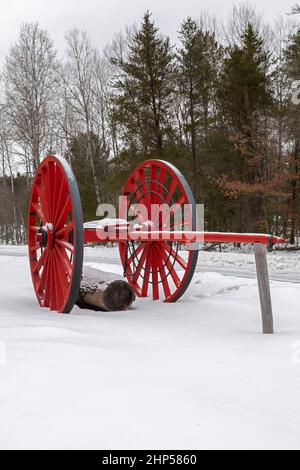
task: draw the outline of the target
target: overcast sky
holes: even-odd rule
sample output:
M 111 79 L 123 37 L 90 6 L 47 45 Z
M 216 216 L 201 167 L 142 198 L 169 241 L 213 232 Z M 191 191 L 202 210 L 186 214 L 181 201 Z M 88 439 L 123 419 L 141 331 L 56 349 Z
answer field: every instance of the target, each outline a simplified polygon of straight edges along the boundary
M 139 22 L 144 12 L 148 9 L 153 13 L 153 17 L 164 33 L 168 34 L 174 42 L 181 20 L 188 16 L 197 18 L 203 9 L 216 15 L 218 19 L 224 19 L 233 2 L 232 0 L 173 0 L 169 1 L 163 0 L 0 0 L 1 4 L 0 31 L 0 62 L 2 62 L 9 49 L 9 45 L 17 38 L 19 27 L 22 22 L 39 22 L 42 27 L 48 29 L 60 53 L 64 51 L 64 35 L 65 31 L 75 26 L 88 32 L 95 45 L 101 47 L 108 43 L 118 31 L 129 25 Z M 258 11 L 263 12 L 266 20 L 271 21 L 287 13 L 296 0 L 252 0 L 248 2 L 256 6 Z

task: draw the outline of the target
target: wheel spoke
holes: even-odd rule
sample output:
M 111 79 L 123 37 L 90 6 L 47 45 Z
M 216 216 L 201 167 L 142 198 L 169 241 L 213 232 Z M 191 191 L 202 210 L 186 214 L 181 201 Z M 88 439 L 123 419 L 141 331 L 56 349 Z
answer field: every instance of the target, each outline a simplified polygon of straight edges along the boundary
M 49 184 L 49 173 L 48 164 L 42 168 L 42 172 L 43 178 L 42 180 L 44 185 L 45 193 L 47 208 L 47 216 L 48 222 L 50 222 L 51 214 L 51 188 Z
M 158 195 L 155 193 L 159 192 L 157 190 L 157 167 L 155 166 L 151 166 L 150 171 L 150 182 L 151 200 L 151 204 L 159 204 Z
M 62 173 L 59 167 L 56 163 L 55 167 L 54 178 L 54 187 L 52 201 L 53 199 L 53 211 L 52 215 L 53 219 L 53 224 L 55 225 L 57 214 L 57 209 L 59 205 L 59 198 L 62 190 L 65 184 Z
M 153 165 L 150 168 L 150 183 L 152 183 L 152 188 L 155 192 L 156 188 L 155 184 L 157 180 L 157 166 Z
M 72 275 L 72 265 L 68 256 L 64 248 L 58 244 L 56 244 L 56 248 L 58 252 L 60 258 L 63 263 L 65 270 L 69 277 L 73 276 Z
M 40 249 L 41 248 L 39 243 L 35 243 L 37 244 L 31 247 L 30 248 L 30 252 L 34 252 Z
M 44 214 L 45 214 L 45 218 L 49 219 L 48 204 L 47 196 L 46 195 L 45 190 L 42 185 L 42 180 L 39 185 L 38 183 L 36 187 L 36 188 L 38 196 L 40 201 L 40 205 Z
M 47 252 L 48 252 L 47 248 L 46 247 L 45 249 L 41 255 L 39 259 L 33 269 L 34 274 L 39 273 L 39 272 L 42 267 L 43 266 L 46 259 Z
M 130 200 L 128 197 L 128 204 L 127 208 L 128 210 L 130 206 L 131 207 L 131 211 L 129 215 L 135 218 L 135 222 L 142 223 L 149 219 L 147 217 L 145 219 L 143 210 L 138 213 L 136 213 L 136 209 L 134 212 L 133 209 L 133 204 L 137 206 L 141 205 L 145 205 L 143 198 L 144 197 L 142 191 L 141 193 L 142 188 L 143 187 L 139 188 L 136 182 L 131 180 L 127 183 L 126 188 L 126 192 L 132 193 L 132 197 Z M 148 213 L 148 207 L 147 209 L 147 215 Z M 138 211 L 138 206 L 137 209 Z
M 166 301 L 171 295 L 170 287 L 169 286 L 165 269 L 161 256 L 161 253 L 155 243 L 154 246 L 154 250 L 155 248 L 159 256 L 157 257 L 159 273 L 163 287 Z
M 63 208 L 57 223 L 56 223 L 55 227 L 59 230 L 65 224 L 70 213 L 72 209 L 72 205 L 69 193 L 68 195 Z
M 45 286 L 46 281 L 46 277 L 48 269 L 49 254 L 48 251 L 47 251 L 45 260 L 41 277 L 38 285 L 37 290 L 39 294 L 42 294 L 43 291 Z
M 161 167 L 160 167 L 158 179 L 158 183 L 160 183 L 156 186 L 158 186 L 157 190 L 158 189 L 159 194 L 163 195 L 164 193 L 164 184 L 166 177 L 166 172 L 165 168 Z
M 132 282 L 136 284 L 140 276 L 144 263 L 145 263 L 149 247 L 148 245 L 145 245 L 137 266 L 136 265 L 136 270 L 132 279 Z
M 59 255 L 56 249 L 55 250 L 55 254 L 56 260 L 57 270 L 59 281 L 57 283 L 59 287 L 60 293 L 59 309 L 61 310 L 63 305 L 66 303 L 66 299 L 68 294 L 68 289 L 69 285 L 68 278 L 69 277 L 67 272 L 64 268 L 64 264 L 62 263 L 61 263 Z
M 31 204 L 34 210 L 43 224 L 45 224 L 47 223 L 47 219 L 45 214 L 42 208 L 39 204 L 40 203 L 36 202 Z
M 148 249 L 148 253 L 147 254 L 145 267 L 143 283 L 142 288 L 142 296 L 147 298 L 148 294 L 149 282 L 150 278 L 152 258 L 152 249 L 151 244 Z
M 130 266 L 136 258 L 142 251 L 144 247 L 144 243 L 141 243 L 128 259 L 126 264 Z
M 73 220 L 70 222 L 61 229 L 59 230 L 55 233 L 55 237 L 57 238 L 65 236 L 70 233 L 70 231 L 74 229 L 75 227 L 74 221 Z
M 55 248 L 54 252 L 55 252 L 57 270 L 60 282 L 58 284 L 60 285 L 61 289 L 62 297 L 63 297 L 62 301 L 64 300 L 68 286 L 68 280 L 69 272 L 65 264 L 61 259 L 61 257 L 59 251 Z
M 129 181 L 129 185 L 128 183 L 129 188 L 131 188 L 135 201 L 137 202 L 142 198 L 142 194 L 141 194 L 137 184 L 135 181 Z
M 54 251 L 52 251 L 51 258 L 52 258 L 51 262 L 51 266 L 50 279 L 51 287 L 50 294 L 51 292 L 50 303 L 50 310 L 52 311 L 57 310 L 57 294 L 56 296 L 57 288 L 56 289 L 57 280 L 55 274 L 55 264 Z
M 55 164 L 53 161 L 49 161 L 48 164 L 47 180 L 48 184 L 49 192 L 49 205 L 50 203 L 49 212 L 49 222 L 53 222 L 53 218 L 54 214 L 53 214 L 55 207 L 54 205 L 55 201 L 55 189 L 56 191 L 55 184 Z
M 141 169 L 138 173 L 139 178 L 141 183 L 141 187 L 142 197 L 141 201 L 147 209 L 148 213 L 148 220 L 150 217 L 150 210 L 151 202 L 150 195 L 148 191 L 148 187 L 147 186 L 145 173 L 144 169 Z
M 50 307 L 51 309 L 52 289 L 52 282 L 51 278 L 52 268 L 52 256 L 50 252 L 49 251 L 48 258 L 48 262 L 47 269 L 45 286 L 44 307 Z
M 64 240 L 60 239 L 56 239 L 56 243 L 60 245 L 67 250 L 73 254 L 74 254 L 74 246 L 68 242 Z
M 176 179 L 172 178 L 168 191 L 165 197 L 165 202 L 169 204 L 176 190 L 178 183 Z
M 175 205 L 179 206 L 183 205 L 186 201 L 186 199 L 185 195 L 180 195 L 180 196 L 174 204 Z
M 158 244 L 157 246 L 158 248 L 163 261 L 167 268 L 171 276 L 176 287 L 177 288 L 179 287 L 181 282 L 179 276 L 178 276 L 174 266 L 171 262 L 164 249 L 162 245 Z
M 187 269 L 187 263 L 181 258 L 179 254 L 175 252 L 173 248 L 172 248 L 166 243 L 164 244 L 163 245 L 164 249 L 168 252 L 181 267 L 185 270 Z
M 152 263 L 152 288 L 153 300 L 155 301 L 159 299 L 159 289 L 158 280 L 157 261 L 157 255 L 152 246 L 152 253 L 151 257 Z
M 53 250 L 53 270 L 54 276 L 53 274 L 54 285 L 56 300 L 56 306 L 55 310 L 59 310 L 60 307 L 62 303 L 63 299 L 61 295 L 62 293 L 62 289 L 61 284 L 59 278 L 59 272 L 57 260 L 57 255 L 56 250 Z
M 53 221 L 55 227 L 56 226 L 57 228 L 57 222 L 60 216 L 64 206 L 66 198 L 66 196 L 68 189 L 65 181 L 62 177 L 62 179 L 56 205 L 56 209 Z
M 61 304 L 59 299 L 60 289 L 60 283 L 58 277 L 58 272 L 56 254 L 56 250 L 52 250 L 52 261 L 51 280 L 52 284 L 51 295 L 51 310 L 53 310 L 58 311 Z

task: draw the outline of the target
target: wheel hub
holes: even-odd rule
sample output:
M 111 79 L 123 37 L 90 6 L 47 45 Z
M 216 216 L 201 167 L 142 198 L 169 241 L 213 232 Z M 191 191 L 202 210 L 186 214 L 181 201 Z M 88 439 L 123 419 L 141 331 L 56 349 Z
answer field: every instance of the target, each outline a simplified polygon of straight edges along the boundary
M 38 233 L 37 234 L 37 240 L 41 247 L 41 248 L 45 248 L 47 247 L 52 250 L 54 248 L 55 238 L 54 228 L 52 224 L 50 223 L 46 223 L 45 225 L 40 228 Z

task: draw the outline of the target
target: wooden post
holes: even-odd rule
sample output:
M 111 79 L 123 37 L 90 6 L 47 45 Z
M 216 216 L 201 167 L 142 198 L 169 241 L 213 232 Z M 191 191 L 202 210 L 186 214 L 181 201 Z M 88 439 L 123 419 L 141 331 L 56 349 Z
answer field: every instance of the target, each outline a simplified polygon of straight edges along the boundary
M 261 244 L 255 244 L 254 251 L 255 249 L 255 255 L 257 276 L 259 291 L 261 308 L 263 331 L 264 334 L 274 334 L 273 320 L 273 316 L 271 298 L 270 287 L 266 254 L 267 254 L 266 246 Z

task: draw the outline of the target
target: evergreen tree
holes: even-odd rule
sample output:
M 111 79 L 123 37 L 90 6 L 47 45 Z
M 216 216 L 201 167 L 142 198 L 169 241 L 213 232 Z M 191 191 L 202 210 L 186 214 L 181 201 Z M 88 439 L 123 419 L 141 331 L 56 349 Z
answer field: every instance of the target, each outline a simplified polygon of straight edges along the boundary
M 265 115 L 266 111 L 272 102 L 271 82 L 269 74 L 270 58 L 269 54 L 265 49 L 263 40 L 252 24 L 249 22 L 242 37 L 242 42 L 241 46 L 235 45 L 229 50 L 229 56 L 225 59 L 223 72 L 221 76 L 220 85 L 220 101 L 225 121 L 231 126 L 232 130 L 240 133 L 251 140 L 259 123 L 259 119 Z
M 138 31 L 133 35 L 128 44 L 128 54 L 126 59 L 112 57 L 112 63 L 118 67 L 114 82 L 115 95 L 114 100 L 115 107 L 114 117 L 121 129 L 121 135 L 126 147 L 131 150 L 132 155 L 136 155 L 153 153 L 161 156 L 168 141 L 169 131 L 169 114 L 173 89 L 173 52 L 168 38 L 163 38 L 159 33 L 154 23 L 151 19 L 151 14 L 147 12 Z
M 231 147 L 231 169 L 219 179 L 220 185 L 226 194 L 236 199 L 235 218 L 235 228 L 239 230 L 269 230 L 266 209 L 267 200 L 270 196 L 270 180 L 273 176 L 271 171 L 272 163 L 269 157 L 270 132 L 268 122 L 273 107 L 272 86 L 270 74 L 270 54 L 266 51 L 263 39 L 252 24 L 248 23 L 242 36 L 241 46 L 235 45 L 229 49 L 229 55 L 225 60 L 219 86 L 219 98 L 222 120 L 228 131 L 228 136 Z
M 296 83 L 296 90 L 293 90 L 293 96 L 289 95 L 289 103 L 287 115 L 288 128 L 287 137 L 289 144 L 287 158 L 288 169 L 287 182 L 288 201 L 287 202 L 287 215 L 288 219 L 285 224 L 290 225 L 290 235 L 291 243 L 294 243 L 297 234 L 299 237 L 300 225 L 300 105 L 298 101 L 300 93 L 300 29 L 291 37 L 285 53 L 286 59 L 286 72 L 291 84 Z
M 107 161 L 103 159 L 102 139 L 94 134 L 88 135 L 82 132 L 72 139 L 67 152 L 66 156 L 70 162 L 78 183 L 83 209 L 83 213 L 86 221 L 95 219 L 98 205 L 97 196 L 94 185 L 92 184 L 93 178 L 92 170 L 87 157 L 87 146 L 91 141 L 91 147 L 92 157 L 95 163 L 94 171 L 101 193 L 101 202 L 105 203 L 114 201 L 114 194 L 110 182 L 113 178 L 110 174 L 110 167 Z
M 179 93 L 183 102 L 183 132 L 186 137 L 186 142 L 191 158 L 189 162 L 192 175 L 193 188 L 196 195 L 204 202 L 203 191 L 199 191 L 199 188 L 203 187 L 203 180 L 205 171 L 203 159 L 206 151 L 206 147 L 210 136 L 210 129 L 215 127 L 216 121 L 215 97 L 216 83 L 220 67 L 220 63 L 222 55 L 222 49 L 217 42 L 214 34 L 203 30 L 195 20 L 189 18 L 182 23 L 179 34 L 181 41 L 181 47 L 178 52 L 178 71 Z

